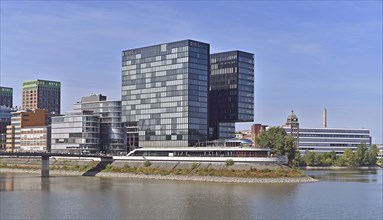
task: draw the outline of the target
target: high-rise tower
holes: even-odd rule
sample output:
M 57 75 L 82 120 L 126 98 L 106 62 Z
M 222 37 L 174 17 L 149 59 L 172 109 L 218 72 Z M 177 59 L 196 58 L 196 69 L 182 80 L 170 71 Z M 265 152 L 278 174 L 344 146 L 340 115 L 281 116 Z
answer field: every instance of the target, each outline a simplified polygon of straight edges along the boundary
M 185 40 L 169 43 L 127 50 L 122 52 L 122 120 L 128 127 L 136 127 L 138 131 L 139 147 L 178 147 L 193 146 L 197 144 L 201 141 L 206 141 L 208 133 L 208 97 L 209 75 L 209 63 L 210 45 L 205 43 L 192 40 Z
M 211 54 L 210 59 L 211 67 L 210 76 L 209 99 L 209 139 L 213 140 L 218 139 L 233 138 L 235 130 L 235 122 L 253 122 L 254 118 L 254 55 L 250 53 L 239 51 L 229 51 L 226 52 Z
M 33 109 L 42 109 L 46 110 L 50 114 L 54 113 L 56 114 L 60 114 L 60 107 L 61 83 L 59 82 L 42 80 L 24 81 L 22 85 L 22 110 Z

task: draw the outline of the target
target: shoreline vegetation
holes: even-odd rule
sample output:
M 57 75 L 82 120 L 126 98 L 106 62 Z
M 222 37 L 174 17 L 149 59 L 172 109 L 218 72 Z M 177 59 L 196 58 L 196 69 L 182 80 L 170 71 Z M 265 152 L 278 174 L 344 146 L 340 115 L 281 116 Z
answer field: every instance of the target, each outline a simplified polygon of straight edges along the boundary
M 317 180 L 304 174 L 299 170 L 280 165 L 272 164 L 240 164 L 227 162 L 225 163 L 176 163 L 152 162 L 148 161 L 142 162 L 114 162 L 100 166 L 101 162 L 95 161 L 67 160 L 55 160 L 50 166 L 50 176 L 90 176 L 120 178 L 132 178 L 145 179 L 168 180 L 232 183 L 301 183 L 316 182 Z M 5 160 L 3 157 L 0 161 L 0 172 L 30 173 L 37 174 L 41 174 L 41 163 L 38 159 L 16 158 Z
M 287 134 L 283 127 L 272 127 L 264 132 L 262 132 L 256 141 L 256 146 L 267 146 L 272 150 L 271 153 L 276 156 L 280 155 L 284 155 L 288 157 L 288 164 L 292 167 L 302 167 L 306 166 L 315 167 L 347 167 L 352 168 L 374 166 L 377 164 L 383 164 L 383 158 L 378 159 L 378 149 L 376 144 L 374 144 L 369 148 L 366 143 L 362 142 L 355 147 L 357 149 L 345 148 L 343 153 L 339 155 L 334 151 L 323 153 L 316 153 L 315 151 L 307 149 L 302 157 L 292 136 Z

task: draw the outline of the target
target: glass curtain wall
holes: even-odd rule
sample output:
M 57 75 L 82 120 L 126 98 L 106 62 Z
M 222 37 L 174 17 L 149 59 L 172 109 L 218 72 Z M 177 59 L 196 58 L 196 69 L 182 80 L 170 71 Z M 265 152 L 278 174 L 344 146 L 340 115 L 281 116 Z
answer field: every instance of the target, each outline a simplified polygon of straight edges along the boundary
M 209 131 L 210 139 L 213 140 L 221 138 L 226 138 L 233 135 L 228 135 L 227 130 L 224 126 L 220 126 L 220 123 L 251 122 L 253 121 L 254 109 L 254 55 L 250 53 L 239 51 L 229 51 L 226 52 L 211 54 L 210 86 L 209 91 Z M 220 131 L 220 128 L 225 129 L 225 131 Z
M 193 146 L 199 142 L 207 140 L 208 105 L 209 65 L 209 44 L 190 40 L 175 42 L 123 51 L 122 56 L 122 114 L 123 122 L 129 125 L 137 125 L 139 137 L 139 147 L 172 147 Z

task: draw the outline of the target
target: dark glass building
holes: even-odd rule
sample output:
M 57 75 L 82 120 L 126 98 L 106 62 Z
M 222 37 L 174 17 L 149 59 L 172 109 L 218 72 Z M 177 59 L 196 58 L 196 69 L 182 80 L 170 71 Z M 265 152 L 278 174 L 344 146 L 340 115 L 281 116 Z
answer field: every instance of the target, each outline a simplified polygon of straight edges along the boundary
M 210 48 L 209 44 L 190 40 L 185 40 L 174 42 L 128 50 L 122 52 L 122 120 L 129 127 L 137 128 L 138 132 L 139 147 L 174 147 L 193 146 L 197 144 L 201 141 L 206 141 L 208 137 L 208 108 L 209 60 Z
M 0 106 L 5 106 L 11 108 L 13 107 L 13 90 L 12 88 L 4 87 L 0 87 Z
M 210 55 L 210 59 L 211 69 L 210 73 L 209 102 L 209 138 L 212 140 L 224 138 L 234 138 L 235 122 L 252 122 L 254 114 L 254 55 L 250 53 L 239 51 L 230 51 L 228 52 L 216 53 Z

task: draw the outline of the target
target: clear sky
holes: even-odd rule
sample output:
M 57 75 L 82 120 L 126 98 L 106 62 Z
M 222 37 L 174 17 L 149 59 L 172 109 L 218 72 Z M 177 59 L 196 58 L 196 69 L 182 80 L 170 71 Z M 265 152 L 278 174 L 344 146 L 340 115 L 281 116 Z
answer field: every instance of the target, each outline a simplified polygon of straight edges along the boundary
M 121 75 L 121 50 L 186 39 L 192 39 L 210 43 L 212 52 L 217 52 L 238 49 L 254 53 L 256 58 L 255 79 L 255 122 L 278 127 L 283 124 L 292 109 L 297 114 L 302 127 L 322 127 L 322 108 L 328 108 L 328 127 L 347 128 L 370 128 L 375 143 L 382 143 L 382 82 L 382 1 L 211 1 L 207 2 L 155 1 L 136 2 L 132 1 L 7 1 L 1 0 L 0 36 L 1 40 L 1 86 L 14 87 L 14 105 L 21 105 L 21 85 L 23 80 L 41 79 L 62 81 L 62 112 L 72 110 L 72 104 L 82 97 L 96 92 L 107 95 L 109 99 L 120 99 Z M 237 129 L 247 129 L 251 123 L 237 125 Z

